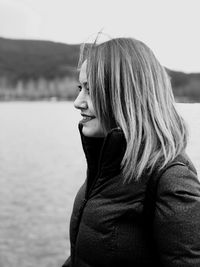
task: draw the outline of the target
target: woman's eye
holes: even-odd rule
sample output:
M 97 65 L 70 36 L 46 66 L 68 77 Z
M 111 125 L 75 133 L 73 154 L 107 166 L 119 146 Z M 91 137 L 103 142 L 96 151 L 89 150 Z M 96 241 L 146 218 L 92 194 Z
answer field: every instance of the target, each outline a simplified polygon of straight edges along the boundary
M 90 94 L 90 89 L 86 86 L 79 85 L 77 86 L 80 93 L 83 89 L 86 93 L 87 91 L 87 94 Z
M 86 89 L 89 95 L 90 92 L 90 89 L 87 87 Z

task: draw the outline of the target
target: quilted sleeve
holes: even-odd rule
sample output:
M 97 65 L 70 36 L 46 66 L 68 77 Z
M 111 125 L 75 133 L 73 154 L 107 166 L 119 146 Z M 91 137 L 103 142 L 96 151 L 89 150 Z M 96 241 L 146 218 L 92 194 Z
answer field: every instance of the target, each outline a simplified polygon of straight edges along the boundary
M 165 172 L 160 179 L 157 193 L 158 193 L 156 205 L 154 224 L 154 235 L 160 260 L 164 267 L 200 267 L 200 184 L 196 174 L 186 166 L 174 166 Z

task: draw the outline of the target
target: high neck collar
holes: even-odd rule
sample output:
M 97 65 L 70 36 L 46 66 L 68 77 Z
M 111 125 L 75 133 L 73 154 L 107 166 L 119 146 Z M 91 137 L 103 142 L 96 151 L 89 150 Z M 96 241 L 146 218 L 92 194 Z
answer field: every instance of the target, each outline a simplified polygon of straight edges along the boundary
M 87 137 L 83 135 L 82 131 L 83 125 L 79 123 L 79 132 L 80 132 L 83 149 L 85 154 L 89 170 L 93 172 L 93 175 L 96 175 L 99 170 L 99 176 L 104 176 L 106 173 L 106 176 L 115 174 L 120 171 L 120 164 L 124 155 L 126 147 L 126 142 L 123 131 L 119 127 L 115 128 L 108 132 L 105 137 Z

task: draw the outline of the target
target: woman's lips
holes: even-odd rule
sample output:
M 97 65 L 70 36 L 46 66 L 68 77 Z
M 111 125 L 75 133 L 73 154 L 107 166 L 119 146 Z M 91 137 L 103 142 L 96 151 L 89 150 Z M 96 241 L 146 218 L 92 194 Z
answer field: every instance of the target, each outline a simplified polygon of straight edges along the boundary
M 91 116 L 83 114 L 80 114 L 84 117 L 83 118 L 80 122 L 81 123 L 85 123 L 97 117 L 93 116 Z

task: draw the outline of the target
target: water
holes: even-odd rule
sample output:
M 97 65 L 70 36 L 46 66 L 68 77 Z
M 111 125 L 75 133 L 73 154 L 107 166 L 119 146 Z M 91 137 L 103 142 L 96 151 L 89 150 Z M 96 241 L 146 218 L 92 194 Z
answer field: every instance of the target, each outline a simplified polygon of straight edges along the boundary
M 79 113 L 74 110 L 72 103 L 68 102 L 53 102 L 19 103 L 0 103 L 0 121 L 1 125 L 0 138 L 0 201 L 1 205 L 0 214 L 0 267 L 33 267 L 37 266 L 48 267 L 62 266 L 61 265 L 69 253 L 68 229 L 70 216 L 75 195 L 85 176 L 85 159 L 82 150 L 77 125 L 80 118 Z M 199 172 L 200 170 L 200 125 L 199 120 L 200 108 L 200 104 L 178 104 L 177 108 L 186 120 L 190 128 L 190 136 L 189 145 L 187 150 Z

